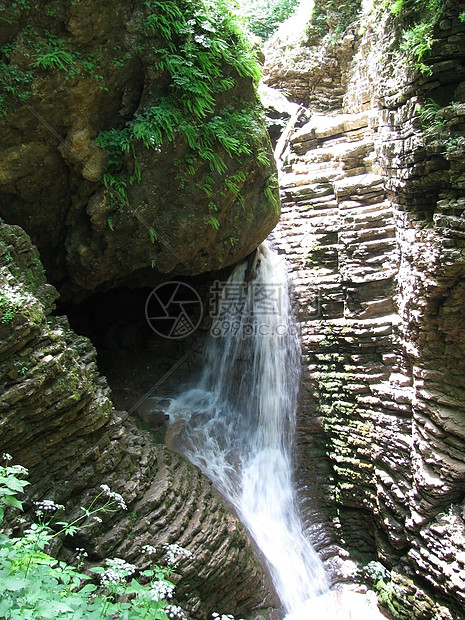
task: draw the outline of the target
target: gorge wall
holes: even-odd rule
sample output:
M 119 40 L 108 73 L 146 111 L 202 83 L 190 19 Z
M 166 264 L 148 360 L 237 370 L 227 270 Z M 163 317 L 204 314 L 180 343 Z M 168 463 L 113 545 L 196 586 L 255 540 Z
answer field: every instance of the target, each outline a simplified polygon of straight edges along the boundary
M 324 60 L 315 75 L 312 62 L 321 52 L 303 30 L 272 40 L 265 65 L 266 83 L 284 89 L 292 100 L 309 108 L 294 116 L 295 125 L 281 158 L 282 219 L 278 226 L 277 246 L 290 262 L 302 334 L 303 370 L 298 436 L 299 478 L 307 521 L 324 520 L 317 507 L 332 518 L 332 530 L 309 526 L 310 535 L 331 560 L 331 544 L 338 541 L 356 559 L 378 558 L 391 572 L 391 581 L 381 594 L 389 609 L 401 618 L 465 618 L 465 488 L 464 295 L 465 243 L 464 232 L 465 24 L 459 18 L 460 2 L 444 2 L 434 29 L 434 42 L 423 73 L 401 47 L 402 33 L 412 24 L 413 14 L 395 16 L 386 7 L 366 6 L 343 36 L 336 54 Z M 325 79 L 318 79 L 318 72 L 329 66 Z M 283 50 L 294 49 L 288 64 Z M 428 123 L 424 109 L 434 111 Z
M 230 58 L 209 115 L 216 138 L 204 134 L 203 155 L 191 147 L 187 130 L 158 145 L 156 115 L 161 101 L 187 77 L 159 63 L 164 37 L 149 25 L 158 19 L 151 3 L 114 1 L 110 18 L 106 2 L 50 2 L 47 12 L 35 1 L 16 3 L 12 14 L 0 1 L 1 83 L 7 87 L 1 100 L 0 213 L 7 223 L 0 226 L 0 336 L 1 396 L 0 447 L 29 469 L 34 491 L 27 502 L 46 496 L 64 504 L 71 519 L 102 482 L 123 494 L 130 511 L 105 517 L 103 524 L 94 523 L 80 542 L 96 560 L 115 554 L 144 567 L 141 545 L 177 541 L 195 554 L 184 566 L 178 601 L 197 619 L 209 617 L 212 611 L 245 614 L 276 602 L 243 529 L 203 477 L 124 412 L 114 411 L 107 382 L 97 370 L 95 351 L 87 339 L 74 334 L 65 318 L 52 315 L 57 292 L 46 281 L 41 262 L 65 301 L 119 286 L 152 286 L 164 280 L 219 269 L 241 259 L 263 239 L 277 222 L 275 168 L 254 92 L 252 75 Z M 377 557 L 392 573 L 380 590 L 386 604 L 402 618 L 462 619 L 465 602 L 465 464 L 463 274 L 465 267 L 464 210 L 465 24 L 459 20 L 459 2 L 444 1 L 428 62 L 431 72 L 422 73 L 399 48 L 405 23 L 384 6 L 334 1 L 334 8 L 351 7 L 340 37 L 321 39 L 315 26 L 291 41 L 275 38 L 267 52 L 266 81 L 302 105 L 286 145 L 280 145 L 282 209 L 276 244 L 290 262 L 303 343 L 303 371 L 298 430 L 298 482 L 311 538 L 327 560 L 336 581 L 342 578 L 337 553 L 364 563 Z M 251 131 L 250 151 L 235 155 L 238 119 Z M 152 134 L 156 148 L 147 148 L 142 138 L 124 142 L 136 126 Z M 164 359 L 169 348 L 159 344 L 149 355 Z M 201 43 L 209 30 L 198 22 L 194 33 Z M 178 31 L 172 36 L 187 55 L 187 42 Z M 166 368 L 182 358 L 171 348 Z M 72 559 L 73 548 L 66 544 L 57 552 Z M 226 42 L 234 47 L 240 40 L 233 34 Z M 155 385 L 166 377 L 158 368 Z

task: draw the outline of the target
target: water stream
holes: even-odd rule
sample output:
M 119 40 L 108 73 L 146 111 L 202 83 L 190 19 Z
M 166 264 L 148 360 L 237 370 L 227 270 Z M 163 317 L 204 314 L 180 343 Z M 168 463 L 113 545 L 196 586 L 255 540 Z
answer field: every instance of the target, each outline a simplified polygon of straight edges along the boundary
M 168 411 L 171 423 L 179 425 L 173 447 L 202 469 L 220 491 L 235 507 L 240 518 L 266 558 L 275 587 L 287 617 L 293 620 L 306 620 L 309 616 L 302 610 L 329 588 L 323 565 L 303 533 L 294 493 L 292 460 L 297 396 L 300 377 L 300 348 L 298 335 L 290 303 L 285 262 L 266 245 L 259 247 L 259 260 L 254 277 L 250 279 L 246 263 L 237 267 L 222 290 L 216 309 L 202 376 L 195 386 L 185 391 L 172 401 Z

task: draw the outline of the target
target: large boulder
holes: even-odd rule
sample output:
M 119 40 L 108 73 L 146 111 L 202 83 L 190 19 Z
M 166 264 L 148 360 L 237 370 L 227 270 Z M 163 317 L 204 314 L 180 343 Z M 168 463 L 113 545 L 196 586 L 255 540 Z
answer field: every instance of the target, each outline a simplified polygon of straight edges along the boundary
M 37 245 L 51 281 L 67 296 L 121 284 L 150 285 L 177 274 L 191 275 L 221 268 L 245 257 L 266 237 L 279 218 L 275 165 L 255 86 L 260 71 L 244 34 L 223 4 L 213 9 L 201 0 L 187 4 L 182 0 L 163 3 L 116 1 L 109 5 L 103 0 L 72 3 L 56 0 L 44 7 L 38 2 L 0 4 L 0 81 L 3 87 L 0 102 L 0 213 L 7 222 L 22 225 Z

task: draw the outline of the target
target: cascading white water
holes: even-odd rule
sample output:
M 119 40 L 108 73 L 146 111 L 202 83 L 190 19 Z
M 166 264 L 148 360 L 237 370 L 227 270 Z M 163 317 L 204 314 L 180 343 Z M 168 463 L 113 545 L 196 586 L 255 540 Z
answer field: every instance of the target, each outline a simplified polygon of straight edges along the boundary
M 285 262 L 267 246 L 261 245 L 256 277 L 247 283 L 246 263 L 237 267 L 224 287 L 207 349 L 204 371 L 196 387 L 184 392 L 172 401 L 168 410 L 170 421 L 183 429 L 176 436 L 173 446 L 208 475 L 222 494 L 234 505 L 242 521 L 266 558 L 278 594 L 285 611 L 292 620 L 308 620 L 309 605 L 329 588 L 322 563 L 303 533 L 293 488 L 292 451 L 300 367 L 300 345 L 289 296 Z

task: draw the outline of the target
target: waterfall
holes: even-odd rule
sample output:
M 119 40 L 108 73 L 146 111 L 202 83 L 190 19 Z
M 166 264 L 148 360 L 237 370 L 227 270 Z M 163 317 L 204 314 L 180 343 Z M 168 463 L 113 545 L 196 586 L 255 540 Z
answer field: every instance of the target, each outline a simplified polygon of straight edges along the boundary
M 297 328 L 290 303 L 289 288 L 284 260 L 264 244 L 258 250 L 258 261 L 255 278 L 250 278 L 246 263 L 238 266 L 222 289 L 217 291 L 217 302 L 202 375 L 195 387 L 185 391 L 172 401 L 167 411 L 177 431 L 171 446 L 201 468 L 217 488 L 234 506 L 239 516 L 265 557 L 277 592 L 288 619 L 307 620 L 309 615 L 302 610 L 329 588 L 322 563 L 303 533 L 294 491 L 292 462 L 297 398 L 300 378 L 300 346 Z

